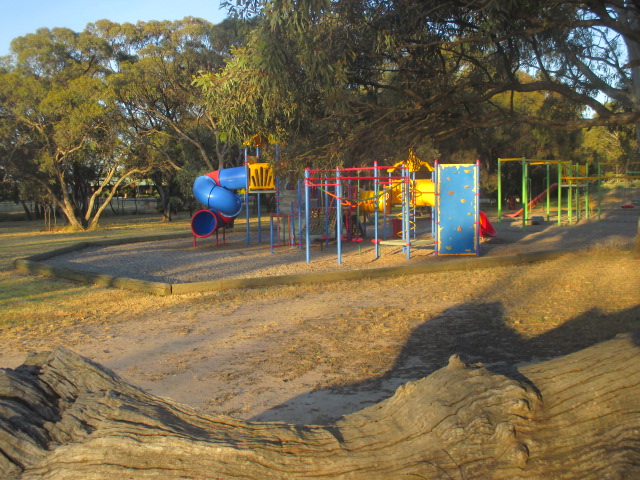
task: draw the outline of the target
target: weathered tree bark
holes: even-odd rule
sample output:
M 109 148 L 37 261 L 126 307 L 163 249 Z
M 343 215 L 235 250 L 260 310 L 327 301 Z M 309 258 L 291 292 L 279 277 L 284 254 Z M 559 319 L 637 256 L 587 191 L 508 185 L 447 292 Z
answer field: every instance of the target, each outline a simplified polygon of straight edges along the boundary
M 401 387 L 392 398 L 344 418 L 331 426 L 297 426 L 278 423 L 252 423 L 221 416 L 204 416 L 186 407 L 145 393 L 107 370 L 63 348 L 32 356 L 19 368 L 0 370 L 0 477 L 28 479 L 215 478 L 297 479 L 306 478 L 550 479 L 638 478 L 640 472 L 640 351 L 635 336 L 626 335 L 567 356 L 519 369 L 516 381 L 478 366 L 468 367 L 455 355 L 448 366 L 421 380 Z

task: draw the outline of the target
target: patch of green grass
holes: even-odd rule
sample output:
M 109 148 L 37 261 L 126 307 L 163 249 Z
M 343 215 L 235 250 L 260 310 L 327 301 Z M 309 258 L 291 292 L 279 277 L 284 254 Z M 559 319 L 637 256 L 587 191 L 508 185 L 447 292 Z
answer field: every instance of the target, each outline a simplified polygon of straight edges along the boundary
M 185 214 L 175 218 L 173 222 L 162 222 L 159 216 L 125 216 L 105 219 L 101 227 L 93 231 L 81 232 L 60 228 L 53 231 L 43 231 L 43 221 L 0 223 L 0 335 L 7 345 L 18 342 L 31 348 L 46 348 L 57 343 L 65 343 L 73 332 L 81 331 L 90 332 L 92 327 L 108 329 L 110 325 L 133 319 L 163 313 L 177 306 L 183 315 L 191 315 L 192 310 L 223 303 L 229 308 L 242 303 L 244 296 L 239 292 L 216 292 L 164 297 L 149 294 L 83 284 L 61 279 L 26 274 L 13 270 L 13 262 L 18 259 L 83 242 L 117 239 L 137 239 L 141 237 L 184 233 L 187 238 L 190 234 L 189 217 Z
M 75 243 L 110 239 L 133 238 L 145 236 L 180 233 L 184 232 L 185 236 L 190 235 L 189 219 L 185 214 L 178 216 L 174 222 L 162 222 L 159 217 L 126 216 L 109 218 L 104 221 L 99 228 L 91 231 L 81 232 L 71 230 L 64 228 L 59 228 L 54 231 L 44 231 L 44 225 L 42 221 L 25 222 L 7 222 L 0 223 L 0 268 L 12 268 L 13 260 L 71 245 Z
M 150 235 L 168 234 L 184 232 L 188 236 L 190 231 L 187 219 L 183 217 L 174 222 L 166 223 L 155 217 L 128 216 L 110 220 L 97 230 L 86 232 L 71 231 L 62 229 L 52 232 L 42 232 L 43 222 L 17 222 L 0 224 L 0 333 L 7 335 L 29 331 L 31 335 L 43 334 L 43 325 L 46 331 L 63 331 L 65 327 L 80 321 L 87 323 L 100 323 L 117 321 L 144 312 L 154 311 L 167 305 L 185 300 L 158 297 L 140 293 L 104 288 L 53 278 L 45 278 L 13 271 L 13 260 L 82 242 L 108 239 L 135 238 Z

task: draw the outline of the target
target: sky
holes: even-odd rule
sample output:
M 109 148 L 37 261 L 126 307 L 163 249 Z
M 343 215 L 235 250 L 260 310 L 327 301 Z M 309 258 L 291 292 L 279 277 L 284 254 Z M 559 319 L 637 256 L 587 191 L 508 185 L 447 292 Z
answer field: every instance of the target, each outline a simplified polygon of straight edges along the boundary
M 227 16 L 225 11 L 219 9 L 220 0 L 0 0 L 0 57 L 9 54 L 10 43 L 14 38 L 35 32 L 38 28 L 66 27 L 78 32 L 83 30 L 87 24 L 102 19 L 107 19 L 117 23 L 157 20 L 179 20 L 187 16 L 200 17 L 215 24 L 219 23 Z

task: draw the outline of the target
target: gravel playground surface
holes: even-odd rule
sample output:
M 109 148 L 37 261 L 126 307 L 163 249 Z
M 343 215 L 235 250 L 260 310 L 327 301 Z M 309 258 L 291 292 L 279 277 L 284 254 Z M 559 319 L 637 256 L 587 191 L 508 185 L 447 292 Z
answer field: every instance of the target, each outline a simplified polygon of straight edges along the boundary
M 640 262 L 627 251 L 637 233 L 640 208 L 611 211 L 600 221 L 585 221 L 565 228 L 549 224 L 528 226 L 523 230 L 519 221 L 494 222 L 499 234 L 482 243 L 482 256 L 497 256 L 553 249 L 586 248 L 549 262 L 462 272 L 445 272 L 363 280 L 178 295 L 168 308 L 158 308 L 133 318 L 124 314 L 106 324 L 78 323 L 55 338 L 27 338 L 6 342 L 0 356 L 0 367 L 15 367 L 23 361 L 27 351 L 49 349 L 60 343 L 110 369 L 147 391 L 191 406 L 207 414 L 224 414 L 251 420 L 325 424 L 391 396 L 404 383 L 422 378 L 447 364 L 448 357 L 457 352 L 467 363 L 481 362 L 491 369 L 511 376 L 516 366 L 570 353 L 640 326 Z M 216 247 L 213 239 L 201 239 L 194 250 L 192 238 L 86 249 L 54 258 L 47 263 L 121 276 L 159 281 L 180 282 L 409 265 L 415 262 L 441 262 L 449 258 L 435 258 L 430 249 L 416 249 L 410 261 L 395 247 L 383 247 L 382 257 L 376 261 L 369 245 L 345 245 L 343 265 L 337 266 L 335 248 L 313 247 L 312 262 L 306 265 L 304 251 L 282 247 L 272 255 L 268 246 L 246 246 L 242 228 L 228 235 L 226 245 Z
M 244 228 L 227 231 L 226 243 L 222 243 L 222 234 L 218 246 L 213 236 L 199 240 L 195 249 L 191 238 L 135 243 L 106 247 L 94 246 L 48 259 L 45 263 L 90 272 L 157 282 L 172 283 L 199 282 L 232 278 L 246 278 L 296 274 L 311 274 L 320 272 L 389 267 L 448 260 L 460 256 L 435 257 L 432 248 L 412 248 L 410 260 L 399 246 L 381 246 L 379 258 L 375 258 L 374 245 L 369 241 L 342 244 L 342 263 L 338 265 L 336 243 L 313 242 L 310 255 L 311 262 L 307 264 L 305 248 L 283 246 L 275 248 L 273 254 L 269 245 L 268 232 L 262 234 L 266 241 L 256 246 L 256 234 L 252 234 L 252 245 L 247 246 Z M 554 224 L 528 225 L 523 229 L 520 219 L 507 219 L 499 223 L 493 219 L 499 234 L 481 241 L 481 256 L 504 256 L 536 250 L 583 248 L 598 245 L 631 243 L 637 229 L 637 210 L 621 210 L 608 213 L 600 222 L 583 221 L 572 226 L 558 227 Z M 418 225 L 418 232 L 424 232 L 418 239 L 429 237 L 430 226 L 428 220 L 422 220 Z

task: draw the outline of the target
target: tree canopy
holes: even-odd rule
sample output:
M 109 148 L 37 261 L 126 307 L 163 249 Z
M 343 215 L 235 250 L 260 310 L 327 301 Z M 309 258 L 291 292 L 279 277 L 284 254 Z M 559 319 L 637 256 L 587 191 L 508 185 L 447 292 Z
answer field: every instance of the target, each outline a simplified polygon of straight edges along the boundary
M 498 156 L 541 155 L 546 157 L 599 156 L 624 164 L 637 152 L 640 113 L 640 6 L 632 0 L 515 2 L 508 0 L 241 0 L 226 5 L 231 13 L 243 17 L 213 25 L 199 18 L 119 24 L 104 19 L 89 25 L 81 33 L 65 29 L 43 29 L 12 41 L 12 54 L 0 61 L 0 176 L 58 206 L 73 226 L 90 229 L 99 219 L 102 197 L 111 197 L 122 184 L 150 177 L 161 197 L 165 218 L 170 218 L 170 198 L 185 189 L 199 172 L 233 165 L 242 144 L 256 134 L 287 146 L 277 168 L 292 172 L 308 165 L 368 164 L 373 160 L 400 160 L 410 147 L 420 155 L 458 161 L 480 158 L 490 174 Z
M 5 59 L 0 74 L 0 110 L 2 117 L 0 166 L 4 176 L 17 184 L 30 185 L 31 192 L 25 194 L 37 200 L 51 202 L 62 211 L 70 224 L 79 229 L 94 228 L 103 210 L 122 185 L 151 177 L 164 200 L 165 212 L 178 171 L 185 169 L 195 172 L 223 165 L 230 146 L 223 140 L 216 121 L 203 106 L 199 89 L 192 84 L 192 76 L 201 69 L 220 69 L 232 46 L 240 43 L 243 34 L 240 22 L 230 20 L 217 26 L 196 17 L 173 22 L 143 22 L 121 25 L 105 20 L 90 24 L 80 33 L 61 28 L 39 30 L 35 33 L 16 38 L 12 43 L 12 55 Z
M 300 0 L 248 0 L 227 7 L 237 14 L 257 15 L 263 19 L 253 37 L 253 49 L 258 58 L 254 63 L 279 74 L 279 85 L 272 90 L 277 96 L 283 87 L 294 90 L 301 76 L 316 87 L 306 101 L 323 107 L 315 126 L 322 124 L 327 135 L 319 135 L 326 152 L 344 151 L 345 144 L 370 146 L 352 153 L 365 155 L 389 145 L 389 139 L 401 139 L 403 144 L 419 144 L 425 139 L 439 141 L 466 134 L 470 130 L 523 122 L 542 128 L 572 130 L 600 126 L 616 127 L 637 124 L 640 119 L 639 7 L 634 1 L 514 2 L 507 0 L 426 1 Z M 513 101 L 517 93 L 543 92 L 547 103 L 535 112 L 522 112 Z M 504 102 L 504 95 L 512 95 L 512 101 Z

